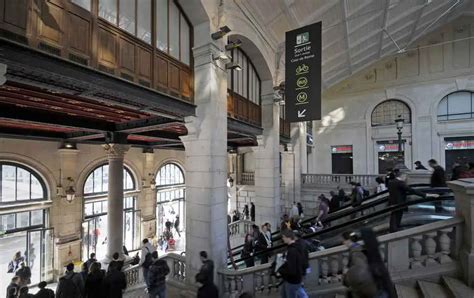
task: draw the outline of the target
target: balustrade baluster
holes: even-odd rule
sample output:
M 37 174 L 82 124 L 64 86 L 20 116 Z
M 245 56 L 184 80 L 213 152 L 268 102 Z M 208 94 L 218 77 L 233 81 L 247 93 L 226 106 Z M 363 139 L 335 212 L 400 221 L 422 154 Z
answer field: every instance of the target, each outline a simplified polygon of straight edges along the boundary
M 411 249 L 412 261 L 411 259 L 410 268 L 412 269 L 419 268 L 423 267 L 421 260 L 422 247 L 421 243 L 420 243 L 423 238 L 423 236 L 422 235 L 418 235 L 411 238 L 412 242 L 410 247 Z
M 331 275 L 330 282 L 332 282 L 332 283 L 341 281 L 341 279 L 338 273 L 339 273 L 339 261 L 341 256 L 340 255 L 336 255 L 331 257 L 330 264 Z
M 321 273 L 321 284 L 328 284 L 329 282 L 328 276 L 329 270 L 328 258 L 326 257 L 324 257 L 320 259 Z
M 349 254 L 348 252 L 344 252 L 342 255 L 342 273 L 344 274 L 348 271 L 349 267 L 348 269 L 349 258 Z
M 454 228 L 450 227 L 452 228 L 448 228 L 440 230 L 439 244 L 441 253 L 440 254 L 439 259 L 439 263 L 442 264 L 453 262 L 450 256 L 451 252 L 451 240 L 448 234 L 452 232 Z
M 435 231 L 436 232 L 432 232 L 425 234 L 425 237 L 424 246 L 427 256 L 427 257 L 425 261 L 425 266 L 429 266 L 438 264 L 436 260 L 436 256 L 435 256 L 437 244 L 435 240 L 433 239 L 437 236 L 437 232 Z

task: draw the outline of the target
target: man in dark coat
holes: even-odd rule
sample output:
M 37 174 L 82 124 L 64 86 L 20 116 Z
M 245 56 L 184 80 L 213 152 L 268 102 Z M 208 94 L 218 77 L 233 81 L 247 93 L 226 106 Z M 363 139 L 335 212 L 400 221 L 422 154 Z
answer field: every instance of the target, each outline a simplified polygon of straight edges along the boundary
M 158 258 L 158 252 L 154 251 L 152 254 L 153 262 L 150 267 L 148 275 L 148 282 L 149 286 L 148 289 L 149 297 L 152 298 L 158 297 L 159 298 L 166 298 L 166 275 L 169 275 L 170 269 L 165 260 Z
M 54 291 L 50 289 L 46 288 L 47 284 L 45 281 L 43 281 L 39 283 L 38 286 L 40 289 L 34 296 L 36 298 L 54 298 L 55 296 Z
M 16 276 L 11 279 L 11 283 L 8 285 L 7 289 L 7 293 L 6 297 L 9 298 L 14 298 L 18 297 L 20 288 L 19 285 L 20 281 L 20 277 Z
M 428 162 L 430 167 L 434 170 L 431 177 L 430 182 L 432 188 L 437 187 L 447 187 L 445 174 L 445 170 L 439 165 L 438 164 L 436 160 L 432 159 L 431 158 Z M 443 211 L 442 204 L 440 201 L 439 202 L 435 202 L 435 213 L 439 213 Z
M 250 215 L 251 221 L 255 222 L 255 206 L 253 202 L 249 203 L 251 204 L 250 211 Z
M 126 277 L 124 273 L 118 270 L 116 263 L 111 266 L 109 264 L 109 269 L 103 281 L 104 297 L 109 298 L 122 298 L 122 294 L 125 289 L 127 284 L 126 281 Z
M 66 272 L 64 276 L 60 278 L 56 291 L 56 298 L 78 298 L 83 297 L 84 289 L 84 282 L 80 274 L 74 272 L 74 263 L 69 263 L 66 267 Z
M 285 230 L 281 232 L 283 242 L 287 244 L 286 261 L 277 271 L 282 277 L 284 281 L 282 291 L 286 294 L 282 297 L 292 297 L 307 296 L 302 286 L 303 277 L 306 271 L 304 255 L 302 253 L 301 248 L 296 241 L 296 237 L 292 230 Z
M 200 257 L 203 264 L 201 268 L 199 273 L 195 277 L 197 282 L 201 283 L 202 285 L 198 290 L 197 298 L 217 298 L 219 297 L 217 288 L 213 282 L 214 269 L 214 265 L 213 261 L 208 259 L 207 251 L 200 251 Z
M 415 194 L 422 197 L 426 197 L 426 194 L 418 191 L 408 186 L 405 181 L 406 175 L 397 171 L 396 178 L 390 181 L 388 186 L 389 194 L 389 205 L 392 206 L 399 204 L 405 203 L 407 199 L 407 194 Z M 395 232 L 399 230 L 401 221 L 403 214 L 403 210 L 398 210 L 396 211 L 392 211 L 390 219 L 390 233 Z

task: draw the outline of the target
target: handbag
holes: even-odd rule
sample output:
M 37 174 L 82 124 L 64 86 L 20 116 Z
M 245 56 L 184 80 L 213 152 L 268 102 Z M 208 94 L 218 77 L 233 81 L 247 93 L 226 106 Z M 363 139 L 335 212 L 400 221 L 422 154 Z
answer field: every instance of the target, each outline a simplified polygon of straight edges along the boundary
M 10 261 L 8 265 L 8 268 L 7 273 L 13 273 L 14 271 L 14 266 L 15 268 L 13 261 Z

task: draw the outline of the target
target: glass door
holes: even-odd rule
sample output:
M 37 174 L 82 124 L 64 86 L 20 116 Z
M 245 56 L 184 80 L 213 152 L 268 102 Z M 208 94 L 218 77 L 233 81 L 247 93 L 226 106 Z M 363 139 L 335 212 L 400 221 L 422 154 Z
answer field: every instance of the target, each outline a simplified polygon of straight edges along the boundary
M 123 228 L 124 226 L 123 235 L 123 241 L 124 245 L 128 251 L 136 250 L 140 248 L 141 225 L 140 222 L 140 211 L 138 210 L 128 209 L 130 210 L 124 210 L 124 216 L 123 221 L 124 219 Z
M 48 229 L 33 230 L 27 231 L 27 248 L 25 256 L 26 261 L 31 271 L 31 284 L 37 284 L 41 281 L 49 281 L 53 279 L 53 240 L 54 236 L 52 227 Z

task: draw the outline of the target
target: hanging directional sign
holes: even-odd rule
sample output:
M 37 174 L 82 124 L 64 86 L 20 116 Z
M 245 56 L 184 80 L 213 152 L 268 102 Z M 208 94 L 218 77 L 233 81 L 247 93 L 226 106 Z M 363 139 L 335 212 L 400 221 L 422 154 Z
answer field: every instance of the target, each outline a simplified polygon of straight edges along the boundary
M 301 122 L 321 119 L 321 30 L 322 26 L 320 22 L 287 32 L 286 33 L 285 92 L 285 104 L 286 120 L 292 122 Z

